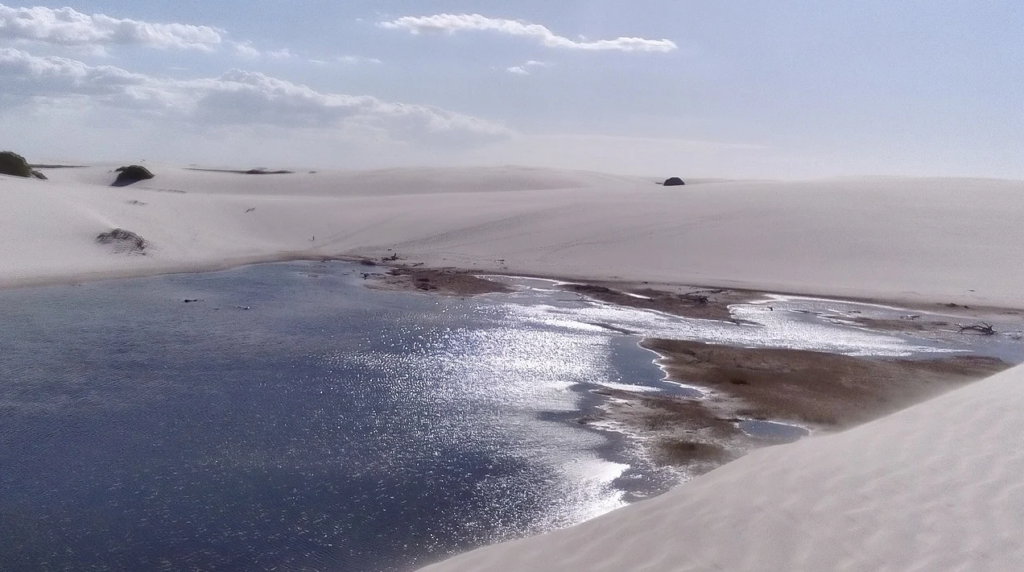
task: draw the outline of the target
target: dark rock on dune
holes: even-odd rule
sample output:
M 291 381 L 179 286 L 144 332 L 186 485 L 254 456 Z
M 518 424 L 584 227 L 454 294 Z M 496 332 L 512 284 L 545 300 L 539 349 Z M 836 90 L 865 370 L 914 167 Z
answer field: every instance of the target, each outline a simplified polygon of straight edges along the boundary
M 145 167 L 138 165 L 131 165 L 120 167 L 115 171 L 119 173 L 113 185 L 116 186 L 126 186 L 144 180 L 152 179 L 155 175 Z
M 43 173 L 39 171 L 33 170 L 30 174 L 37 179 L 43 180 L 47 180 L 48 179 Z
M 133 253 L 138 253 L 143 254 L 148 245 L 147 241 L 137 234 L 133 232 L 123 229 L 117 228 L 108 232 L 99 234 L 96 238 L 96 242 L 100 244 L 113 245 L 118 252 Z
M 8 151 L 0 152 L 0 174 L 23 177 L 31 177 L 33 172 L 25 158 L 13 152 Z
M 685 185 L 684 181 L 678 177 L 672 177 L 668 179 L 662 184 L 665 186 L 681 186 Z

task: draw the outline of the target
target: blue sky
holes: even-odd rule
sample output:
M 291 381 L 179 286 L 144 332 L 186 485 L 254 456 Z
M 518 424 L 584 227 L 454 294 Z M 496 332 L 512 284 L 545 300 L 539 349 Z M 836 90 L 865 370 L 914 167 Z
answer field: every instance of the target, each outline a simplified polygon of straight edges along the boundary
M 1024 178 L 1024 8 L 1019 1 L 661 1 L 365 1 L 79 2 L 18 4 L 0 0 L 0 145 L 33 157 L 116 161 L 143 158 L 181 163 L 346 168 L 428 165 L 526 164 L 657 175 L 791 178 L 856 174 L 952 175 Z

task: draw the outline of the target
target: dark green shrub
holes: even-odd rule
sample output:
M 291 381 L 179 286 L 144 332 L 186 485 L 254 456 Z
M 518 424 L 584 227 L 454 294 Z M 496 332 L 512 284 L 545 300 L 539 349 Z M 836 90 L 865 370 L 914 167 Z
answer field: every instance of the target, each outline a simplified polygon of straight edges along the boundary
M 293 174 L 293 171 L 283 170 L 269 170 L 262 168 L 256 168 L 245 171 L 245 174 L 253 175 L 276 174 Z
M 24 177 L 28 177 L 32 176 L 32 170 L 25 158 L 15 153 L 8 151 L 4 151 L 0 153 L 0 174 Z
M 685 185 L 684 181 L 678 177 L 672 177 L 663 182 L 664 186 L 681 186 Z
M 99 234 L 96 238 L 96 242 L 100 244 L 114 245 L 118 251 L 132 253 L 139 253 L 143 254 L 149 243 L 136 233 L 120 228 L 116 228 L 111 231 Z
M 120 186 L 128 185 L 142 180 L 146 180 L 154 178 L 154 174 L 145 167 L 138 165 L 121 166 L 115 171 L 119 173 L 113 185 Z

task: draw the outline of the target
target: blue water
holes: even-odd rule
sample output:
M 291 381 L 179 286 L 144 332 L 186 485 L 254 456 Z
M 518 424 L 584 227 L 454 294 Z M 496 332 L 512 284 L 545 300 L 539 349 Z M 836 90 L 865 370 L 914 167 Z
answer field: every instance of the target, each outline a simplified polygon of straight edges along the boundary
M 808 435 L 809 431 L 801 426 L 796 425 L 770 421 L 747 419 L 738 422 L 738 427 L 745 433 L 754 437 L 778 443 L 791 442 L 796 441 Z
M 229 271 L 0 292 L 0 533 L 0 570 L 408 570 L 470 547 L 571 524 L 622 505 L 628 490 L 665 488 L 668 477 L 630 460 L 603 435 L 573 424 L 595 383 L 660 383 L 661 373 L 632 339 L 609 331 L 532 319 L 530 300 L 461 299 L 368 290 L 350 263 L 295 263 L 253 266 Z
M 1020 337 L 1004 336 L 979 346 L 978 337 L 944 336 L 928 338 L 872 331 L 833 318 L 851 303 L 810 299 L 734 306 L 739 323 L 686 319 L 588 301 L 536 279 L 515 292 L 466 299 L 366 289 L 359 266 L 342 262 L 255 265 L 223 272 L 0 291 L 0 570 L 405 571 L 480 545 L 571 525 L 667 489 L 679 475 L 651 463 L 631 436 L 599 431 L 573 422 L 603 402 L 592 390 L 605 386 L 700 398 L 702 390 L 664 381 L 651 353 L 636 346 L 644 334 L 745 346 L 788 347 L 871 356 L 930 356 L 961 352 L 1021 356 Z M 742 429 L 773 441 L 799 438 L 789 426 L 757 422 Z

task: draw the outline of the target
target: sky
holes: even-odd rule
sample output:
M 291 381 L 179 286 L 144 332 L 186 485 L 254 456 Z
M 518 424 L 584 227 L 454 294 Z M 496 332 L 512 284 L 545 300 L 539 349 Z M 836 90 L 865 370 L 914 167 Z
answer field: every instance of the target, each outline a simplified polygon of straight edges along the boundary
M 0 0 L 0 145 L 36 161 L 148 161 L 235 167 L 379 168 L 401 166 L 525 165 L 591 170 L 649 176 L 802 178 L 855 175 L 966 176 L 1024 179 L 1024 3 L 1019 0 L 860 0 L 853 2 L 810 0 L 591 0 L 450 1 L 350 0 L 93 1 L 21 4 Z

